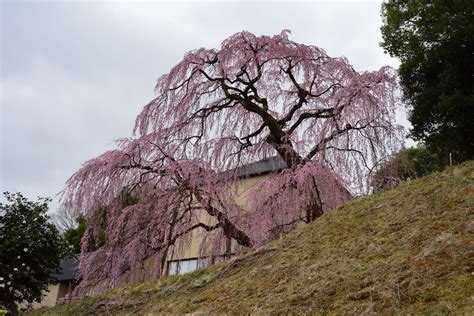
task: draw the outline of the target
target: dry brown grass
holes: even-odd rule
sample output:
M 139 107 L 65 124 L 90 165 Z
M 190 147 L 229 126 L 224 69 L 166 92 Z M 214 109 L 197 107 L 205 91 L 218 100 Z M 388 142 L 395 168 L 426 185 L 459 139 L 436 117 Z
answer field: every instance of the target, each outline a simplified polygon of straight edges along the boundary
M 173 277 L 110 291 L 103 295 L 41 312 L 47 315 L 122 314 L 144 314 L 148 315 L 173 314 L 266 314 L 270 313 L 301 314 L 474 314 L 474 162 L 469 162 L 417 181 L 408 182 L 396 189 L 353 201 L 309 225 L 297 229 L 284 237 L 240 258 L 186 275 Z

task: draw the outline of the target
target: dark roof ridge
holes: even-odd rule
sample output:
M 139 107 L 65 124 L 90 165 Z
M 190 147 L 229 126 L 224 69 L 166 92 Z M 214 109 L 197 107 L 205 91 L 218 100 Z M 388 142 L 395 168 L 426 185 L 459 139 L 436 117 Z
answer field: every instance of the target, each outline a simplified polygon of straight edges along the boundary
M 231 177 L 240 178 L 247 178 L 264 174 L 274 171 L 278 171 L 287 168 L 286 162 L 278 155 L 270 157 L 264 158 L 255 162 L 250 163 L 218 173 L 221 178 L 233 178 Z

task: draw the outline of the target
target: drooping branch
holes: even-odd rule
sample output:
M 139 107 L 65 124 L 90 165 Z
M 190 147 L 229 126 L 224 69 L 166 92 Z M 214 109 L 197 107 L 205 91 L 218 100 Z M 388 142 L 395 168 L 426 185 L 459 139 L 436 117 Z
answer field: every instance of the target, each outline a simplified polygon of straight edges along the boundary
M 220 226 L 223 230 L 224 235 L 228 237 L 237 241 L 241 245 L 245 247 L 252 247 L 253 243 L 251 239 L 241 230 L 236 227 L 224 212 L 221 211 L 212 205 L 212 200 L 208 198 L 204 198 L 200 192 L 196 191 L 195 190 L 195 194 L 199 202 L 201 203 L 208 214 L 216 218 Z
M 104 249 L 96 249 L 97 256 L 106 256 L 104 263 L 113 267 L 111 277 L 94 269 L 95 260 L 83 261 L 90 283 L 97 274 L 114 284 L 125 268 L 132 269 L 154 252 L 159 252 L 161 271 L 164 267 L 168 252 L 177 247 L 190 243 L 191 232 L 197 229 L 204 231 L 219 250 L 221 238 L 232 239 L 241 247 L 254 247 L 271 239 L 272 232 L 288 228 L 303 218 L 308 222 L 350 199 L 349 186 L 353 193 L 364 192 L 368 173 L 381 158 L 400 147 L 402 131 L 393 121 L 399 101 L 395 71 L 387 67 L 371 72 L 356 72 L 344 57 L 331 57 L 321 48 L 289 40 L 289 30 L 274 36 L 256 36 L 248 32 L 241 32 L 226 38 L 219 49 L 198 49 L 187 53 L 181 61 L 156 82 L 156 98 L 147 104 L 137 118 L 132 137 L 119 141 L 119 148 L 108 152 L 88 162 L 68 180 L 64 194 L 64 202 L 90 217 L 96 235 L 100 230 L 106 216 L 106 239 Z M 235 170 L 275 155 L 284 161 L 276 169 L 262 168 L 268 175 L 249 190 L 249 197 L 245 207 L 234 202 L 239 172 L 226 173 L 227 177 L 220 177 L 222 171 Z M 116 199 L 125 191 L 137 195 L 139 202 L 124 208 Z M 100 217 L 97 210 L 105 206 L 110 210 Z M 211 222 L 207 223 L 200 216 L 204 212 Z

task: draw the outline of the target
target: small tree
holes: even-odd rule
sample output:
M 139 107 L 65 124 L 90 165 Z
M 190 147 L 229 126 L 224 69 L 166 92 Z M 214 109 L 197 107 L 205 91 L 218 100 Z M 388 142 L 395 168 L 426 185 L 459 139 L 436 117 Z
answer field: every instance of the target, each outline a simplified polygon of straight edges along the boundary
M 64 237 L 67 242 L 72 248 L 71 250 L 73 254 L 79 254 L 81 251 L 81 241 L 83 236 L 86 229 L 86 221 L 83 215 L 78 216 L 76 222 L 76 227 L 71 227 L 67 228 L 64 232 Z
M 5 192 L 6 204 L 0 203 L 0 305 L 2 305 L 13 314 L 17 314 L 18 308 L 17 304 L 26 303 L 40 302 L 44 292 L 47 288 L 53 274 L 59 272 L 61 257 L 66 254 L 67 246 L 56 227 L 48 222 L 49 218 L 46 214 L 50 198 L 41 198 L 36 202 L 30 201 L 19 193 L 13 194 Z
M 437 156 L 429 151 L 423 144 L 420 144 L 416 147 L 404 148 L 392 156 L 391 159 L 381 165 L 373 176 L 372 185 L 375 192 L 381 191 L 387 189 L 393 188 L 402 182 L 410 178 L 415 179 L 443 169 L 442 165 L 439 161 Z
M 167 74 L 158 79 L 156 89 L 158 96 L 147 105 L 137 118 L 133 137 L 120 141 L 118 148 L 89 161 L 68 180 L 63 198 L 66 206 L 87 214 L 89 227 L 84 238 L 83 251 L 87 249 L 87 240 L 96 233 L 103 219 L 93 211 L 107 205 L 106 241 L 100 252 L 83 254 L 80 265 L 84 284 L 96 284 L 98 279 L 107 279 L 106 286 L 113 286 L 124 271 L 141 266 L 142 260 L 152 253 L 159 253 L 161 272 L 169 249 L 179 241 L 185 244 L 190 242 L 191 232 L 196 229 L 212 232 L 202 245 L 218 249 L 224 240 L 231 239 L 244 248 L 260 245 L 300 221 L 309 222 L 348 199 L 347 186 L 357 193 L 364 187 L 370 165 L 382 157 L 399 148 L 401 128 L 394 123 L 394 115 L 397 105 L 397 85 L 394 71 L 387 66 L 373 72 L 357 72 L 344 57 L 329 57 L 323 49 L 294 42 L 288 38 L 289 30 L 274 36 L 256 36 L 248 32 L 240 32 L 226 39 L 219 49 L 200 49 L 190 52 Z M 244 210 L 233 201 L 232 194 L 237 173 L 222 173 L 273 155 L 280 156 L 286 167 L 258 184 L 250 194 L 248 209 Z M 141 197 L 137 203 L 123 208 L 119 198 L 124 189 Z M 202 222 L 203 214 L 210 218 L 210 223 Z

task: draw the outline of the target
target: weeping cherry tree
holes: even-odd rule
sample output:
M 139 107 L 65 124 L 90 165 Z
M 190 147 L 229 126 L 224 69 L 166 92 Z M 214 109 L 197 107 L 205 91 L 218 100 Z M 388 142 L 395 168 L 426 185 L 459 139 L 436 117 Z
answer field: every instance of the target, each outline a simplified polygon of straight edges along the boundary
M 366 190 L 370 172 L 379 160 L 400 148 L 402 128 L 394 123 L 398 102 L 398 91 L 395 71 L 387 66 L 372 72 L 357 72 L 344 57 L 329 57 L 323 49 L 291 41 L 286 30 L 276 36 L 257 36 L 248 32 L 240 32 L 224 40 L 219 49 L 198 49 L 187 53 L 181 61 L 156 82 L 156 97 L 147 104 L 137 118 L 132 136 L 118 141 L 118 148 L 89 161 L 68 180 L 63 195 L 63 203 L 77 212 L 85 213 L 88 219 L 88 230 L 82 244 L 81 270 L 84 284 L 99 291 L 117 284 L 123 273 L 141 266 L 145 258 L 156 255 L 156 276 L 161 276 L 170 250 L 190 243 L 193 230 L 209 232 L 203 243 L 203 248 L 220 249 L 223 240 L 233 240 L 242 249 L 255 247 L 269 240 L 277 232 L 298 222 L 310 222 L 329 210 L 347 201 L 351 194 L 359 194 Z M 236 204 L 233 198 L 237 174 L 228 171 L 277 154 L 286 167 L 271 174 L 254 187 L 245 208 Z M 106 240 L 102 247 L 90 252 L 90 243 L 101 226 L 105 230 Z M 122 197 L 125 193 L 137 197 L 135 203 L 124 205 Z M 203 221 L 203 212 L 210 221 Z

